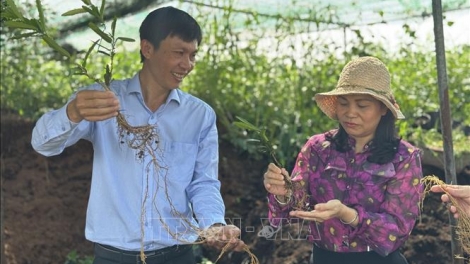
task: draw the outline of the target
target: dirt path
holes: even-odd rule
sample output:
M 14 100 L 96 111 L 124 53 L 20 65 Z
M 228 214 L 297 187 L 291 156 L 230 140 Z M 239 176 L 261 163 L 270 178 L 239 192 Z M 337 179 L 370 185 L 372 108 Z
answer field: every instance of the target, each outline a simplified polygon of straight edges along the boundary
M 88 142 L 82 141 L 68 149 L 60 156 L 49 158 L 43 157 L 32 150 L 30 143 L 32 123 L 9 114 L 2 113 L 1 128 L 1 167 L 4 222 L 2 222 L 4 229 L 2 243 L 4 241 L 6 264 L 33 264 L 64 263 L 68 254 L 74 249 L 81 255 L 92 255 L 92 244 L 84 239 L 84 225 L 91 173 L 92 149 Z M 267 209 L 264 189 L 260 178 L 267 163 L 253 162 L 245 155 L 240 155 L 229 145 L 222 143 L 220 150 L 220 178 L 222 182 L 222 191 L 227 210 L 227 217 L 243 230 L 242 238 L 259 258 L 261 263 L 277 264 L 294 263 L 307 263 L 310 252 L 310 245 L 302 240 L 295 241 L 275 240 L 260 236 L 262 230 L 266 225 Z M 416 226 L 410 239 L 402 249 L 410 264 L 451 263 L 450 240 L 447 214 L 439 199 L 437 194 L 426 199 L 421 223 Z M 236 253 L 225 256 L 219 263 L 234 264 L 239 263 L 248 255 L 240 253 Z M 214 261 L 219 253 L 202 247 L 202 255 Z M 293 232 L 299 232 L 298 227 L 292 226 Z

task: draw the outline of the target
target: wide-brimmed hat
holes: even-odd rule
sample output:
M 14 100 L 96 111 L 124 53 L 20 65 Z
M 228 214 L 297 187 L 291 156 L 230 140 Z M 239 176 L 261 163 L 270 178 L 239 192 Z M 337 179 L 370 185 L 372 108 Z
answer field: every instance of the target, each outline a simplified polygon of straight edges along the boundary
M 375 57 L 361 57 L 351 61 L 344 67 L 340 75 L 336 88 L 329 92 L 315 94 L 315 100 L 322 111 L 329 117 L 336 120 L 337 118 L 336 111 L 337 97 L 341 95 L 358 94 L 366 94 L 371 96 L 385 104 L 392 112 L 396 119 L 403 119 L 405 118 L 395 100 L 390 87 L 390 74 L 385 64 Z

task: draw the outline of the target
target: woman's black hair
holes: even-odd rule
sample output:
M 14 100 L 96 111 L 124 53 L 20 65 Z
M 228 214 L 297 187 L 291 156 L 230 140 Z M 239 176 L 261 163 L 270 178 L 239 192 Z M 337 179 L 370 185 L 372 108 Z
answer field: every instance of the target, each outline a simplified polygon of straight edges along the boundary
M 370 147 L 371 152 L 367 159 L 369 162 L 379 164 L 384 164 L 392 161 L 398 151 L 398 147 L 401 139 L 398 135 L 395 126 L 395 118 L 389 109 L 386 114 L 380 120 Z M 341 125 L 339 125 L 338 133 L 332 134 L 330 133 L 326 135 L 326 140 L 332 142 L 336 150 L 343 153 L 351 149 L 348 139 L 349 136 Z
M 195 19 L 187 13 L 179 9 L 169 6 L 167 7 L 159 8 L 149 13 L 142 23 L 139 30 L 141 40 L 147 40 L 153 45 L 155 49 L 158 49 L 161 42 L 169 36 L 177 36 L 186 42 L 190 42 L 196 40 L 199 46 L 202 40 L 202 32 L 201 28 Z M 141 51 L 141 63 L 145 59 Z

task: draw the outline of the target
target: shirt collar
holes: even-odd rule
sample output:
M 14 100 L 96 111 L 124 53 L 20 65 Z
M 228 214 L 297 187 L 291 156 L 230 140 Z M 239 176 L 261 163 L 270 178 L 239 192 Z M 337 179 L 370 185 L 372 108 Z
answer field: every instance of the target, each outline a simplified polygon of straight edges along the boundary
M 137 93 L 141 95 L 142 95 L 141 86 L 139 77 L 139 73 L 136 73 L 130 80 L 128 85 L 127 94 Z M 168 103 L 173 100 L 175 100 L 179 105 L 181 100 L 179 92 L 180 93 L 179 87 L 175 89 L 171 90 L 166 101 L 166 103 Z
M 137 73 L 133 76 L 134 77 L 130 79 L 127 90 L 127 94 L 136 93 L 142 94 L 141 89 L 141 88 L 139 77 L 139 73 Z
M 352 150 L 354 150 L 356 144 L 356 140 L 352 137 L 348 135 L 348 143 L 351 147 Z M 373 140 L 370 141 L 364 145 L 363 151 L 361 152 L 365 152 L 369 150 L 373 142 Z
M 180 93 L 179 95 L 180 91 L 179 88 L 175 88 L 177 89 L 172 89 L 170 92 L 166 101 L 166 103 L 168 103 L 173 100 L 179 104 L 180 104 Z

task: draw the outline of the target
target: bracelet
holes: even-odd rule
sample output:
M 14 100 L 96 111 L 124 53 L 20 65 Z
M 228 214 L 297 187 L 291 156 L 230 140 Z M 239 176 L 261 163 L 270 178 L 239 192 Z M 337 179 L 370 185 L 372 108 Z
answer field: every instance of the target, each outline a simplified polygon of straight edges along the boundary
M 274 195 L 275 200 L 281 205 L 288 205 L 286 204 L 290 203 L 292 195 L 292 193 L 289 189 L 287 193 L 284 197 L 286 197 L 286 201 L 285 202 L 281 202 L 277 196 L 278 195 Z
M 287 197 L 287 201 L 283 202 L 282 202 L 278 199 L 277 195 L 274 195 L 275 200 L 281 205 L 286 205 L 291 201 L 291 197 L 289 197 L 291 196 Z
M 358 213 L 359 212 L 355 211 L 356 213 L 354 218 L 349 222 L 345 222 L 340 218 L 339 217 L 340 222 L 346 225 L 349 225 L 355 222 L 358 218 Z

